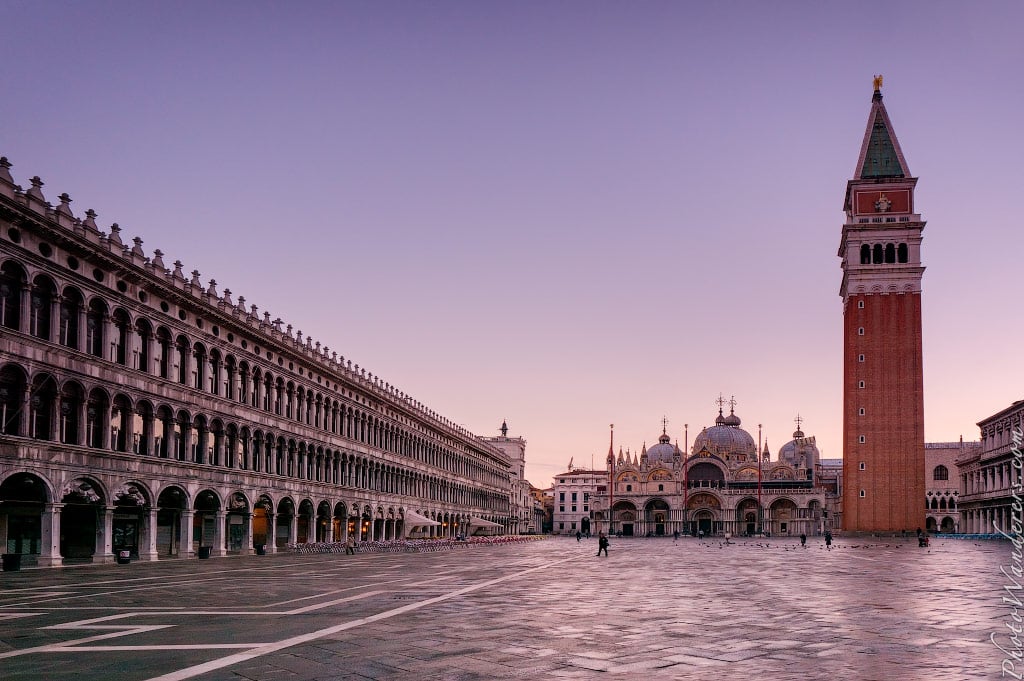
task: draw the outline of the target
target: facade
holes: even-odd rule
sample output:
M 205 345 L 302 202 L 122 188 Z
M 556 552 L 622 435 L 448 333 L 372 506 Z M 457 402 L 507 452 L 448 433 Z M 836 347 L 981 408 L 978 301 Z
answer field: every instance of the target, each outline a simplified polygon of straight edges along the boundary
M 826 499 L 825 508 L 823 512 L 823 526 L 834 533 L 842 528 L 842 479 L 843 459 L 821 459 L 818 471 L 818 485 L 825 490 Z
M 14 184 L 7 159 L 0 160 L 0 536 L 6 553 L 21 553 L 45 566 L 68 561 L 111 561 L 120 550 L 142 559 L 249 552 L 264 544 L 269 552 L 291 543 L 343 540 L 354 534 L 359 540 L 468 534 L 477 526 L 516 527 L 510 516 L 510 461 L 504 452 L 434 412 L 385 381 L 251 305 L 200 281 L 198 271 L 186 278 L 179 261 L 169 270 L 159 249 L 147 258 L 138 238 L 124 245 L 116 223 L 107 234 L 97 229 L 93 210 L 75 218 L 66 193 L 55 208 L 45 200 L 38 177 L 27 191 Z
M 981 445 L 966 451 L 955 460 L 959 468 L 960 492 L 958 505 L 961 513 L 961 532 L 985 534 L 1003 532 L 1010 534 L 1021 531 L 1012 527 L 1013 518 L 1020 518 L 1019 511 L 1014 515 L 1013 504 L 1021 504 L 1022 486 L 1021 470 L 1024 433 L 1024 399 L 977 423 L 981 432 Z
M 960 488 L 960 478 L 958 460 L 980 450 L 980 442 L 963 442 L 962 438 L 959 442 L 925 443 L 926 513 L 926 524 L 924 529 L 931 533 L 954 533 L 960 531 L 961 523 L 959 506 Z
M 503 421 L 500 429 L 501 435 L 497 437 L 485 437 L 481 439 L 504 453 L 510 462 L 510 487 L 511 493 L 508 532 L 514 534 L 535 534 L 541 532 L 544 509 L 540 508 L 540 523 L 535 515 L 539 505 L 531 494 L 532 485 L 525 477 L 525 457 L 526 441 L 521 437 L 509 438 L 507 422 Z
M 609 449 L 606 469 L 592 499 L 596 530 L 629 536 L 658 536 L 675 534 L 734 535 L 821 535 L 826 528 L 827 490 L 819 484 L 820 454 L 813 438 L 798 429 L 773 460 L 766 444 L 760 452 L 751 435 L 741 427 L 741 420 L 733 411 L 725 417 L 720 409 L 714 426 L 703 429 L 695 439 L 689 455 L 672 442 L 664 427 L 657 444 L 648 449 L 645 445 L 638 457 Z
M 552 534 L 574 534 L 578 531 L 586 535 L 596 532 L 592 523 L 591 503 L 595 495 L 607 481 L 607 473 L 603 471 L 571 468 L 564 473 L 554 477 L 553 493 Z
M 531 485 L 530 494 L 533 500 L 533 521 L 530 529 L 527 533 L 550 533 L 552 521 L 552 504 L 549 503 L 552 497 L 552 488 L 543 489 L 535 487 Z M 535 526 L 536 530 L 531 529 Z
M 838 255 L 842 260 L 843 276 L 840 289 L 844 310 L 844 396 L 843 457 L 844 463 L 843 528 L 853 532 L 896 532 L 923 527 L 926 518 L 919 500 L 925 497 L 925 469 L 921 313 L 921 246 L 924 224 L 913 202 L 917 179 L 911 175 L 884 106 L 878 76 L 855 176 L 848 183 L 844 207 L 846 215 Z
M 542 533 L 548 534 L 553 532 L 554 524 L 553 525 L 554 511 L 554 487 L 552 486 L 541 490 L 535 488 L 534 492 L 534 496 L 540 500 L 543 512 L 543 516 Z

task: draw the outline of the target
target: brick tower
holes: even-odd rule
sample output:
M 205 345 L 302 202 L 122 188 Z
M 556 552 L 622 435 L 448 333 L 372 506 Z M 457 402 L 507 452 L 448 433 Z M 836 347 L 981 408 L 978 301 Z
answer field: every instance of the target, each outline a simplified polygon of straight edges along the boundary
M 843 276 L 840 291 L 844 307 L 844 393 L 842 529 L 855 532 L 914 530 L 925 525 L 925 506 L 921 299 L 922 267 L 920 253 L 924 223 L 915 211 L 914 190 L 918 178 L 912 177 L 886 111 L 881 92 L 882 78 L 878 76 L 854 178 L 848 182 L 844 208 L 846 215 L 838 254 L 842 261 Z

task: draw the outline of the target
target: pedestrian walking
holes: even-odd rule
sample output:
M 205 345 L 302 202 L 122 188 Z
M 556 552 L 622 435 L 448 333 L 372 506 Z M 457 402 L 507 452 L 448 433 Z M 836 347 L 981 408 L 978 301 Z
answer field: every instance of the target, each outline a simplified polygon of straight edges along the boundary
M 577 530 L 576 535 L 577 542 L 580 542 L 582 537 L 582 535 L 581 531 Z
M 599 533 L 599 547 L 598 551 L 597 556 L 600 557 L 602 550 L 607 558 L 608 555 L 608 548 L 609 542 L 607 537 L 603 533 Z
M 349 535 L 346 541 L 345 546 L 345 553 L 348 554 L 354 555 L 355 542 L 353 536 Z
M 801 546 L 805 546 L 807 538 L 806 534 L 801 533 L 800 538 Z
M 826 531 L 825 536 L 826 547 L 829 549 L 832 543 L 833 537 L 830 531 Z

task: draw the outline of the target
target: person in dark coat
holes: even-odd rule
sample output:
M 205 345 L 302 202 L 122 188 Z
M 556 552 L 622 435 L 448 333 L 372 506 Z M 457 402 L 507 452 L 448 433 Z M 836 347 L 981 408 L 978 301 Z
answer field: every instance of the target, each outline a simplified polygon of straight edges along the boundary
M 608 539 L 603 533 L 599 533 L 599 547 L 598 551 L 597 556 L 600 557 L 602 550 L 607 558 L 608 555 L 608 547 L 609 543 Z

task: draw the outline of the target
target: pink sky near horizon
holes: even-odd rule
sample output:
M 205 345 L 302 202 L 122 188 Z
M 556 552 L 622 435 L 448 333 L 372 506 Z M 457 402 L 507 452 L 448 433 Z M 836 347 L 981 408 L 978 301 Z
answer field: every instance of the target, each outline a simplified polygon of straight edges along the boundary
M 827 458 L 841 457 L 842 317 L 838 248 L 845 187 L 853 172 L 869 113 L 872 75 L 885 74 L 884 100 L 917 186 L 916 204 L 925 221 L 923 300 L 926 440 L 977 439 L 977 421 L 1024 397 L 1024 372 L 1015 355 L 1024 330 L 1016 280 L 1024 250 L 1013 201 L 1021 186 L 1024 5 L 1015 2 L 963 3 L 643 3 L 183 3 L 170 7 L 99 1 L 61 6 L 9 0 L 0 32 L 0 147 L 20 185 L 40 174 L 49 201 L 68 191 L 76 216 L 93 207 L 103 230 L 118 221 L 126 238 L 141 236 L 147 255 L 155 248 L 286 321 L 478 435 L 495 435 L 503 419 L 527 441 L 527 475 L 540 488 L 569 464 L 601 466 L 613 422 L 616 445 L 636 451 L 657 441 L 663 416 L 679 444 L 714 422 L 717 395 L 735 396 L 743 426 L 757 438 L 759 423 L 773 453 L 791 437 L 797 412 Z

